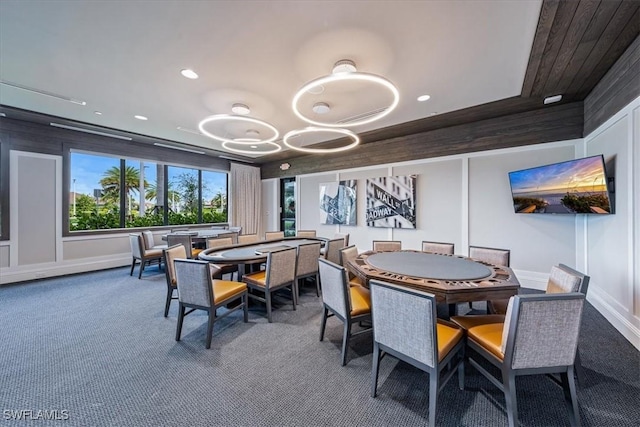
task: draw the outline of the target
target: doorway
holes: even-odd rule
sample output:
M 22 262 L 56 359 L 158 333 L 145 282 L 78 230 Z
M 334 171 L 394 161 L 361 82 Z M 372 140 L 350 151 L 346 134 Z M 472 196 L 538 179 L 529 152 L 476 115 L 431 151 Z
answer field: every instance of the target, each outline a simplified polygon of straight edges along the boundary
M 291 178 L 285 178 L 281 179 L 280 188 L 280 204 L 281 208 L 280 223 L 280 230 L 284 232 L 285 237 L 296 236 L 296 181 L 295 176 Z

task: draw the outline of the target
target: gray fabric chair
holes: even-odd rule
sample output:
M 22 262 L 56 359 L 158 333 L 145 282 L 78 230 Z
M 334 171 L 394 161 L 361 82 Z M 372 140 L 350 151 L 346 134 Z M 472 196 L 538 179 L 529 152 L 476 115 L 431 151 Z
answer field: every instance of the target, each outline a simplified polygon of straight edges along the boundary
M 207 239 L 206 244 L 207 249 L 218 248 L 233 245 L 233 236 L 220 237 L 215 238 Z M 216 264 L 212 264 L 219 269 L 220 279 L 226 274 L 230 274 L 232 276 L 229 278 L 233 279 L 233 275 L 238 273 L 238 266 L 235 264 L 225 264 L 220 263 Z
M 169 246 L 166 244 L 156 244 L 155 241 L 153 233 L 149 230 L 146 230 L 142 232 L 143 237 L 146 250 L 147 249 L 159 249 L 163 250 L 167 248 Z
M 323 314 L 320 333 L 320 341 L 323 341 L 326 327 L 327 319 L 334 316 L 341 320 L 344 324 L 342 345 L 341 362 L 342 367 L 347 364 L 347 351 L 350 338 L 371 330 L 371 327 L 352 334 L 352 324 L 371 320 L 370 291 L 362 286 L 349 286 L 347 272 L 345 268 L 320 257 L 319 262 L 320 279 L 322 284 Z
M 344 246 L 349 246 L 350 236 L 350 234 L 346 233 L 335 233 L 333 238 L 335 239 L 342 238 L 344 241 Z
M 244 283 L 220 280 L 211 280 L 211 268 L 208 262 L 197 260 L 178 260 L 174 261 L 178 292 L 179 310 L 176 334 L 176 341 L 180 341 L 184 317 L 196 310 L 205 310 L 208 314 L 208 323 L 206 341 L 206 348 L 210 349 L 214 323 L 240 309 L 244 310 L 244 323 L 248 322 L 247 287 Z M 221 315 L 216 315 L 216 310 L 223 306 L 227 306 L 228 310 Z M 227 304 L 240 299 L 240 304 L 230 308 Z M 191 308 L 187 313 L 186 308 Z
M 138 278 L 141 279 L 141 277 L 146 265 L 157 262 L 161 268 L 163 253 L 162 249 L 146 249 L 143 238 L 142 233 L 133 233 L 129 235 L 130 245 L 132 253 L 132 261 L 130 273 L 130 277 L 132 275 L 136 264 L 139 260 L 140 266 Z
M 260 240 L 258 235 L 256 234 L 246 234 L 244 235 L 239 235 L 238 238 L 238 244 L 247 244 L 256 243 Z
M 299 294 L 299 288 L 306 278 L 313 278 L 315 282 L 317 296 L 320 296 L 320 290 L 319 269 L 318 258 L 320 257 L 321 241 L 298 245 L 296 274 L 296 278 Z
M 469 246 L 469 257 L 475 260 L 498 266 L 503 266 L 510 267 L 510 250 L 506 249 L 493 248 L 485 247 L 473 246 Z
M 231 238 L 232 244 L 236 244 L 238 243 L 238 239 L 239 233 L 234 231 L 229 231 L 231 232 L 218 234 L 217 238 Z
M 427 293 L 378 281 L 372 279 L 370 283 L 372 318 L 374 335 L 371 396 L 376 397 L 380 362 L 384 355 L 390 355 L 429 373 L 429 426 L 434 427 L 436 418 L 437 395 L 455 373 L 457 367 L 462 366 L 464 351 L 464 332 L 454 324 L 438 321 L 435 296 Z M 459 377 L 461 389 L 463 377 Z M 460 368 L 459 375 L 464 375 Z
M 267 256 L 266 270 L 243 275 L 243 280 L 251 290 L 257 291 L 264 294 L 264 298 L 255 293 L 250 293 L 249 297 L 265 303 L 267 312 L 268 322 L 272 323 L 272 293 L 281 289 L 290 288 L 292 300 L 294 310 L 296 310 L 297 298 L 296 273 L 296 268 L 297 248 L 292 247 L 290 248 L 269 252 Z
M 454 243 L 448 243 L 428 241 L 422 241 L 422 251 L 425 252 L 437 253 L 438 254 L 453 255 L 455 246 Z
M 168 246 L 174 246 L 180 244 L 184 246 L 186 250 L 186 254 L 188 259 L 197 259 L 198 255 L 202 250 L 193 247 L 192 236 L 187 234 L 173 233 L 167 235 L 167 240 Z
M 167 293 L 165 306 L 164 317 L 167 317 L 171 301 L 178 298 L 174 295 L 174 291 L 177 291 L 177 278 L 176 280 L 174 261 L 177 259 L 187 259 L 187 254 L 184 245 L 180 244 L 177 244 L 164 250 L 165 272 L 167 287 Z
M 467 330 L 467 346 L 475 351 L 474 356 L 468 355 L 466 360 L 495 385 L 504 392 L 509 427 L 518 426 L 516 382 L 516 376 L 540 374 L 559 374 L 572 426 L 580 426 L 580 420 L 574 375 L 574 368 L 585 296 L 580 293 L 555 293 L 543 294 L 518 295 L 511 298 L 504 323 L 494 323 L 475 326 Z M 488 361 L 499 369 L 501 373 L 500 378 L 496 378 L 483 367 L 475 358 L 475 354 Z
M 354 261 L 358 256 L 358 250 L 355 244 L 347 247 L 340 249 L 340 264 L 347 269 L 349 277 L 349 282 L 350 286 L 363 286 L 362 280 L 353 273 L 348 266 L 348 262 Z
M 316 230 L 298 230 L 296 234 L 296 237 L 303 238 L 315 238 L 316 236 Z
M 284 236 L 284 231 L 269 231 L 265 232 L 265 240 L 275 240 L 282 239 L 286 236 Z
M 377 240 L 373 240 L 373 251 L 398 251 L 402 249 L 402 241 L 391 241 L 387 240 L 383 241 Z
M 330 240 L 326 242 L 324 254 L 325 259 L 336 264 L 340 264 L 340 251 L 344 246 L 344 238 L 336 238 Z

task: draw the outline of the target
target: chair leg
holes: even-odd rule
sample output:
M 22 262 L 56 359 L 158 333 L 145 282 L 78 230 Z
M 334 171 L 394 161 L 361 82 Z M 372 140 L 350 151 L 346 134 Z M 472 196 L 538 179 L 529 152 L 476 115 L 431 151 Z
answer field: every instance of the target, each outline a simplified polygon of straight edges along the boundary
M 574 367 L 570 366 L 567 373 L 561 373 L 560 376 L 565 397 L 565 401 L 570 417 L 570 422 L 572 427 L 580 427 L 581 425 L 576 389 L 574 378 Z
M 457 370 L 458 368 L 458 385 L 460 390 L 464 390 L 465 388 L 465 367 L 467 363 L 467 359 L 466 352 L 465 353 L 462 357 L 464 358 L 462 360 L 459 364 Z M 464 346 L 463 348 L 462 352 L 463 350 L 464 352 Z
M 172 297 L 173 293 L 173 289 L 172 288 L 168 288 L 166 300 L 164 315 L 164 317 L 168 317 L 168 314 Z
M 316 288 L 316 292 L 318 297 L 320 296 L 320 281 L 319 274 L 316 274 L 315 277 Z
M 144 259 L 141 259 L 140 264 L 139 274 L 138 278 L 141 279 L 142 271 L 143 273 L 144 269 L 146 263 Z
M 183 325 L 183 321 L 185 314 L 185 308 L 183 304 L 179 303 L 178 321 L 177 324 L 176 335 L 175 339 L 176 341 L 180 341 L 182 327 Z
M 349 340 L 351 332 L 351 324 L 347 319 L 345 322 L 343 334 L 342 355 L 341 354 L 342 362 L 342 366 L 345 366 L 347 363 L 347 350 L 349 342 Z
M 508 418 L 508 423 L 509 427 L 517 427 L 518 423 L 517 408 L 516 394 L 515 383 L 515 375 L 511 372 L 503 372 L 503 383 L 506 405 L 507 414 Z
M 206 345 L 206 349 L 210 349 L 211 345 L 213 329 L 215 316 L 216 313 L 214 308 L 212 306 L 208 311 L 208 323 L 207 332 Z
M 576 355 L 574 365 L 575 374 L 578 384 L 583 385 L 584 383 L 584 376 L 585 376 L 583 367 L 582 367 L 579 349 L 578 347 L 576 350 Z
M 272 317 L 271 308 L 272 310 L 271 303 L 271 293 L 267 290 L 266 289 L 265 294 L 266 307 L 268 322 L 272 324 Z
M 439 374 L 437 369 L 433 369 L 429 374 L 430 378 L 429 397 L 429 427 L 435 427 L 437 402 L 439 383 Z
M 325 330 L 326 326 L 326 323 L 328 315 L 328 308 L 325 306 L 323 309 L 323 314 L 321 324 L 320 337 L 320 341 L 323 341 L 324 337 Z
M 296 310 L 297 300 L 298 287 L 297 286 L 296 280 L 295 279 L 293 283 L 292 281 L 291 288 L 292 300 L 293 308 L 294 312 Z
M 245 291 L 245 292 L 242 298 L 243 304 L 244 323 L 247 323 L 248 321 L 248 291 Z
M 379 374 L 380 357 L 380 353 L 379 344 L 374 341 L 373 351 L 372 376 L 371 397 L 375 398 L 377 395 L 377 386 Z
M 136 262 L 136 259 L 134 258 L 133 257 L 132 261 L 130 273 L 130 276 L 132 276 Z

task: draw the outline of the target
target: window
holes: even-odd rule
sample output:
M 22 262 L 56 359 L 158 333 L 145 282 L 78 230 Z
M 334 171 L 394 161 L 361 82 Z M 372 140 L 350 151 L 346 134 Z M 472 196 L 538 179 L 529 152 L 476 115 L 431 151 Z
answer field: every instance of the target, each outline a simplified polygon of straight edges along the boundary
M 122 159 L 100 155 L 75 152 L 70 152 L 69 226 L 70 231 L 144 227 L 181 224 L 221 223 L 227 221 L 227 173 L 201 170 L 174 166 L 134 159 Z

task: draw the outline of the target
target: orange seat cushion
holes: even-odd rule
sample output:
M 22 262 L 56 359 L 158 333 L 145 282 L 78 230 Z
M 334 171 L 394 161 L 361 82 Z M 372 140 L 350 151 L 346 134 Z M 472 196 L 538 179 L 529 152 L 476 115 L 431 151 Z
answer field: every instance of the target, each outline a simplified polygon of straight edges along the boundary
M 231 281 L 219 280 L 213 280 L 214 304 L 219 304 L 240 294 L 247 290 L 247 287 L 245 283 Z
M 351 316 L 356 316 L 369 313 L 371 312 L 371 307 L 370 292 L 367 288 L 360 286 L 351 286 L 349 290 L 351 298 Z
M 359 277 L 355 277 L 349 280 L 349 285 L 352 286 L 364 286 L 361 279 Z
M 195 260 L 197 258 L 199 253 L 203 251 L 203 249 L 194 248 L 193 250 L 192 248 L 192 256 Z
M 465 330 L 468 330 L 474 327 L 487 324 L 500 323 L 504 323 L 505 317 L 504 315 L 496 314 L 491 315 L 475 315 L 455 316 L 451 317 L 451 321 L 455 323 Z
M 243 280 L 247 281 L 247 283 L 251 283 L 252 285 L 256 285 L 261 287 L 265 287 L 266 285 L 266 271 L 259 271 L 259 272 L 248 274 L 243 276 Z
M 473 327 L 467 330 L 468 338 L 474 341 L 497 357 L 499 360 L 503 360 L 504 356 L 502 352 L 502 340 L 504 325 L 504 323 L 493 323 L 489 324 L 486 324 Z
M 438 352 L 438 358 L 441 362 L 444 358 L 463 337 L 464 333 L 460 328 L 449 326 L 438 322 L 436 326 L 437 330 Z

